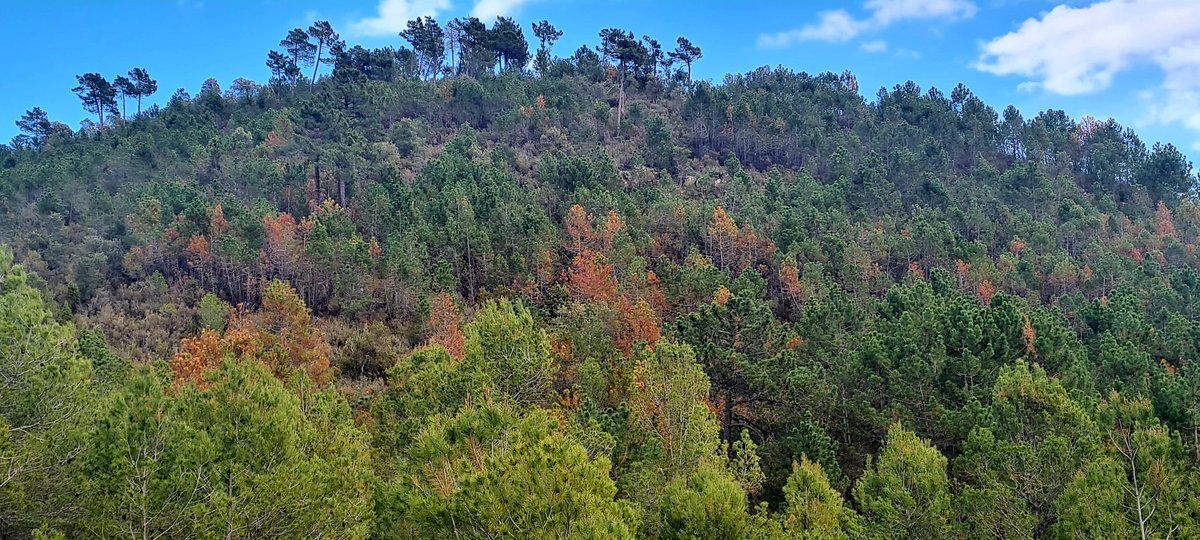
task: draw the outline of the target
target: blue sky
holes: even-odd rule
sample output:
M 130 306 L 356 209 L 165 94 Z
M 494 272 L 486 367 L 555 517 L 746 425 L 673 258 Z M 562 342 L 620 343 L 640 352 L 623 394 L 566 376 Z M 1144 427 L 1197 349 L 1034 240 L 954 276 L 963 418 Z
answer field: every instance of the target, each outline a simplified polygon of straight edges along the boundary
M 266 82 L 265 54 L 290 30 L 319 18 L 329 20 L 348 43 L 373 47 L 403 43 L 396 34 L 408 18 L 431 13 L 442 22 L 471 13 L 485 19 L 508 14 L 523 24 L 531 41 L 530 23 L 546 18 L 566 34 L 553 52 L 564 57 L 581 45 L 594 46 L 600 28 L 616 26 L 669 43 L 682 34 L 704 49 L 704 57 L 694 67 L 696 77 L 720 81 L 726 73 L 745 72 L 766 64 L 811 72 L 852 70 L 859 79 L 861 91 L 871 100 L 879 88 L 913 80 L 924 88 L 935 86 L 947 92 L 961 81 L 998 111 L 1013 103 L 1028 117 L 1048 108 L 1061 108 L 1074 117 L 1112 118 L 1135 129 L 1147 143 L 1172 142 L 1196 159 L 1200 156 L 1200 0 L 1096 0 L 1067 2 L 1039 0 L 870 0 L 839 2 L 594 1 L 576 0 L 185 0 L 162 2 L 41 2 L 5 2 L 0 32 L 9 42 L 9 75 L 0 82 L 0 141 L 17 134 L 13 122 L 27 109 L 40 105 L 54 119 L 75 127 L 87 116 L 72 92 L 76 75 L 95 70 L 111 78 L 135 67 L 145 67 L 159 82 L 160 91 L 150 102 L 163 103 L 180 86 L 194 94 L 209 76 L 224 86 L 237 77 Z

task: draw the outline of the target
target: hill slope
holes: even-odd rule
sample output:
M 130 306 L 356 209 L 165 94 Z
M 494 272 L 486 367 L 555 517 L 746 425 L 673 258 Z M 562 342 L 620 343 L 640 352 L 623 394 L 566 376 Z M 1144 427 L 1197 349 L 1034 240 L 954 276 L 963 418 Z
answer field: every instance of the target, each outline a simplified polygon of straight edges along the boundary
M 47 414 L 32 397 L 51 391 L 79 407 L 0 441 L 12 482 L 0 484 L 0 532 L 22 534 L 43 523 L 73 534 L 121 535 L 135 521 L 169 536 L 205 535 L 239 521 L 249 536 L 468 534 L 714 537 L 722 534 L 945 537 L 1134 534 L 1128 527 L 1197 535 L 1200 434 L 1200 215 L 1191 163 L 1171 145 L 1147 146 L 1127 127 L 1048 111 L 1026 121 L 1012 106 L 998 113 L 960 85 L 948 95 L 907 82 L 865 101 L 851 73 L 815 75 L 765 67 L 712 85 L 606 47 L 621 40 L 608 33 L 599 50 L 537 61 L 539 76 L 519 70 L 496 41 L 484 61 L 429 69 L 420 50 L 338 48 L 332 73 L 311 83 L 283 68 L 266 87 L 240 81 L 224 93 L 210 80 L 195 98 L 178 91 L 168 106 L 76 134 L 62 131 L 0 149 L 0 227 L 14 257 L 0 257 L 0 351 L 47 360 L 5 367 L 8 426 Z M 61 428 L 75 447 L 46 449 L 46 434 Z M 130 492 L 141 481 L 157 486 L 151 494 Z

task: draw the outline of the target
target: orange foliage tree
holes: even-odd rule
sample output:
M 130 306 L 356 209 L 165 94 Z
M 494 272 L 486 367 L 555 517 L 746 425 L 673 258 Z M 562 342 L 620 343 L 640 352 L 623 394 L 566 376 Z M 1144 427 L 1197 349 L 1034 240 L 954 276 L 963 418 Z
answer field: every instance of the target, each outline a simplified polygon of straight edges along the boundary
M 578 254 L 582 252 L 587 242 L 589 242 L 593 234 L 591 223 L 593 216 L 585 211 L 580 205 L 576 204 L 570 208 L 567 215 L 564 219 L 567 238 L 567 249 L 574 254 Z
M 574 300 L 606 303 L 613 301 L 617 295 L 617 289 L 612 266 L 603 255 L 586 247 L 573 261 L 567 277 L 567 288 Z
M 995 287 L 990 280 L 985 278 L 977 287 L 976 294 L 981 303 L 987 306 L 997 291 Z
M 212 238 L 218 238 L 227 232 L 229 225 L 227 220 L 224 214 L 222 205 L 218 203 L 212 209 L 209 216 L 209 233 Z
M 740 272 L 762 259 L 774 253 L 778 247 L 769 239 L 760 237 L 751 226 L 739 228 L 730 215 L 720 206 L 714 210 L 711 222 L 707 229 L 705 238 L 713 263 L 723 270 Z
M 639 300 L 636 304 L 623 297 L 618 306 L 622 321 L 622 328 L 616 339 L 616 343 L 619 349 L 627 355 L 633 354 L 633 344 L 641 342 L 651 346 L 657 343 L 660 337 L 660 331 L 657 315 L 651 305 L 645 299 Z
M 462 328 L 464 321 L 463 315 L 451 296 L 445 292 L 432 297 L 430 301 L 430 313 L 427 326 L 431 331 L 429 343 L 442 345 L 454 358 L 462 359 L 464 354 L 465 338 Z
M 736 250 L 738 243 L 739 228 L 723 207 L 717 207 L 714 211 L 710 224 L 707 230 L 707 242 L 715 265 L 723 269 L 729 269 L 733 267 L 737 258 Z
M 803 293 L 803 285 L 800 280 L 799 270 L 795 264 L 789 262 L 783 264 L 780 268 L 779 275 L 780 281 L 784 294 L 794 302 L 800 301 Z
M 598 227 L 593 227 L 594 215 L 587 212 L 577 203 L 570 208 L 564 221 L 567 238 L 567 250 L 574 254 L 581 254 L 586 248 L 606 254 L 611 252 L 613 242 L 616 236 L 625 226 L 624 220 L 614 211 L 610 210 Z
M 296 241 L 297 223 L 294 217 L 288 213 L 279 213 L 274 215 L 267 215 L 263 217 L 264 233 L 264 257 L 267 263 L 276 269 L 284 272 L 289 271 L 294 267 L 298 246 Z
M 171 361 L 170 365 L 177 383 L 193 382 L 199 385 L 203 385 L 203 374 L 209 370 L 217 367 L 227 351 L 227 347 L 216 331 L 206 328 L 197 336 L 185 338 L 180 342 L 180 350 Z
M 1165 206 L 1163 202 L 1159 201 L 1156 208 L 1154 221 L 1156 236 L 1161 239 L 1170 236 L 1175 236 L 1176 231 L 1171 210 Z
M 1031 322 L 1031 320 L 1026 313 L 1023 317 L 1023 326 L 1022 333 L 1027 355 L 1031 358 L 1036 358 L 1037 356 L 1035 346 L 1036 334 Z
M 284 282 L 275 279 L 265 289 L 261 308 L 255 313 L 235 312 L 225 335 L 219 338 L 215 331 L 205 330 L 198 336 L 182 340 L 179 353 L 171 360 L 171 367 L 178 383 L 196 382 L 201 384 L 204 372 L 220 364 L 222 357 L 231 356 L 257 360 L 269 365 L 278 378 L 285 379 L 300 371 L 305 372 L 312 381 L 318 384 L 330 382 L 329 362 L 330 346 L 323 334 L 312 322 L 311 314 L 294 289 Z
M 310 311 L 292 287 L 283 281 L 274 280 L 265 288 L 261 308 L 253 316 L 236 319 L 231 326 L 236 330 L 242 330 L 250 333 L 260 342 L 265 353 L 274 361 L 273 369 L 282 377 L 289 375 L 294 370 L 304 370 L 314 382 L 323 383 L 330 379 L 329 362 L 330 347 L 323 334 L 313 323 Z

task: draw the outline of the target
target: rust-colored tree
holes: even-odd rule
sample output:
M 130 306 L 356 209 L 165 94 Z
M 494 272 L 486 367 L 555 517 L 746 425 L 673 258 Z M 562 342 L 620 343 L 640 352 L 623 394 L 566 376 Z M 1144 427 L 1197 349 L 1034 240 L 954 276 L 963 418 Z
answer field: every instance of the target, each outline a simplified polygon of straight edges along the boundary
M 959 288 L 965 288 L 970 281 L 970 273 L 971 265 L 961 259 L 956 259 L 955 264 L 956 276 Z
M 294 266 L 298 248 L 296 243 L 297 223 L 294 217 L 288 213 L 280 213 L 263 217 L 264 235 L 264 250 L 266 262 L 276 270 L 285 274 L 291 271 Z
M 330 346 L 321 331 L 314 326 L 310 311 L 294 289 L 284 281 L 273 280 L 265 289 L 261 308 L 253 315 L 233 321 L 231 327 L 249 332 L 262 343 L 265 358 L 279 377 L 286 378 L 299 369 L 305 371 L 314 382 L 322 384 L 330 380 L 329 365 Z
M 652 346 L 657 343 L 660 337 L 660 330 L 657 315 L 651 305 L 643 299 L 633 303 L 623 297 L 617 306 L 621 314 L 622 328 L 616 339 L 616 343 L 619 349 L 627 355 L 632 355 L 634 344 L 643 343 Z
M 725 306 L 732 297 L 731 291 L 726 287 L 721 285 L 714 294 L 712 302 L 720 306 Z
M 1031 320 L 1027 314 L 1023 314 L 1023 325 L 1022 334 L 1027 354 L 1029 358 L 1036 359 L 1037 355 L 1035 347 L 1036 335 L 1035 330 L 1032 325 Z
M 979 284 L 976 289 L 976 294 L 981 303 L 985 305 L 989 305 L 997 290 L 990 280 L 985 278 Z
M 567 277 L 567 286 L 572 298 L 579 301 L 608 303 L 616 299 L 617 293 L 616 283 L 612 266 L 603 255 L 593 250 L 585 248 L 573 261 Z
M 578 254 L 582 252 L 593 235 L 591 223 L 593 216 L 585 211 L 580 205 L 576 204 L 571 207 L 565 218 L 565 226 L 567 238 L 567 250 L 574 254 Z
M 1176 233 L 1172 211 L 1161 201 L 1159 201 L 1155 213 L 1154 223 L 1156 236 L 1160 239 L 1168 237 L 1174 237 Z
M 707 229 L 706 241 L 714 264 L 718 267 L 727 270 L 731 269 L 736 265 L 739 230 L 735 222 L 722 207 L 718 207 L 714 210 L 710 224 Z
M 1027 248 L 1027 244 L 1021 239 L 1018 237 L 1012 239 L 1009 244 L 1009 249 L 1012 254 L 1016 256 L 1020 257 L 1021 253 Z
M 172 359 L 171 366 L 178 383 L 201 382 L 204 373 L 218 365 L 225 354 L 261 361 L 270 367 L 277 377 L 286 380 L 302 370 L 316 384 L 325 384 L 330 381 L 329 358 L 331 348 L 324 335 L 313 323 L 310 312 L 293 288 L 284 282 L 274 279 L 263 292 L 263 304 L 257 312 L 249 313 L 240 310 L 232 315 L 227 331 L 222 337 L 208 328 L 198 336 L 182 340 L 179 353 Z
M 463 315 L 451 296 L 445 293 L 434 295 L 430 300 L 430 313 L 427 328 L 430 332 L 429 343 L 442 345 L 454 358 L 462 359 L 464 354 L 465 338 L 462 328 L 464 321 Z
M 595 229 L 593 236 L 593 243 L 594 249 L 606 254 L 611 252 L 614 240 L 616 236 L 625 226 L 624 220 L 614 211 L 610 210 L 606 216 L 604 221 L 599 227 Z
M 800 280 L 799 270 L 795 264 L 788 262 L 780 266 L 779 277 L 781 286 L 783 291 L 787 298 L 794 302 L 800 302 L 804 291 L 803 285 Z
M 185 384 L 191 382 L 200 385 L 204 384 L 203 377 L 204 373 L 218 366 L 228 349 L 221 337 L 216 331 L 206 328 L 197 336 L 185 338 L 181 341 L 179 351 L 170 362 L 170 366 L 177 384 Z
M 224 214 L 222 205 L 218 203 L 212 209 L 209 214 L 209 235 L 214 239 L 221 237 L 228 231 L 229 224 Z

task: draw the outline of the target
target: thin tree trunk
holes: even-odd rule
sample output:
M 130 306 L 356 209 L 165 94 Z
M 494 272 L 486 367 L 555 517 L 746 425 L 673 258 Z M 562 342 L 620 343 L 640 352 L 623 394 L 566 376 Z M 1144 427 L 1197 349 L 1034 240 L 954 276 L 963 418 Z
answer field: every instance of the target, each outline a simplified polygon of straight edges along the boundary
M 315 162 L 314 185 L 314 200 L 316 205 L 320 205 L 321 201 L 320 194 L 320 156 L 318 155 Z
M 323 44 L 323 42 L 319 42 L 315 60 L 314 65 L 314 72 L 313 72 L 311 84 L 315 85 L 315 80 L 317 76 L 318 71 L 321 60 L 321 56 Z
M 226 532 L 225 536 L 226 540 L 232 540 L 233 536 L 233 510 L 234 506 L 232 494 L 233 489 L 231 476 L 227 476 L 227 495 L 229 498 L 229 502 L 227 505 Z
M 615 133 L 619 137 L 621 125 L 623 117 L 623 112 L 625 97 L 624 84 L 625 86 L 625 71 L 624 62 L 620 62 L 620 67 L 621 73 L 619 85 L 618 111 L 616 128 Z
M 724 418 L 723 427 L 723 439 L 728 443 L 731 439 L 732 411 L 732 390 L 726 390 L 725 395 L 725 400 L 723 408 L 723 414 Z

